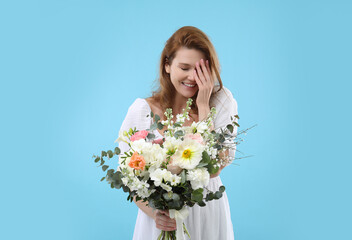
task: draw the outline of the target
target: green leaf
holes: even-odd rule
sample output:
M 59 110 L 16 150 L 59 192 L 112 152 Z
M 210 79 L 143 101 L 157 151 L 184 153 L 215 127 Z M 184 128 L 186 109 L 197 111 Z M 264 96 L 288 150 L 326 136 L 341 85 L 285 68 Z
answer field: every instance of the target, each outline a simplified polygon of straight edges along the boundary
M 123 183 L 121 179 L 117 180 L 114 182 L 115 187 L 114 185 L 114 187 L 117 189 L 120 189 L 123 185 Z
M 203 189 L 201 188 L 199 188 L 195 190 L 191 193 L 196 194 L 202 194 L 203 193 Z
M 179 201 L 180 200 L 180 196 L 176 193 L 173 193 L 172 195 L 172 199 L 175 201 Z
M 94 161 L 96 162 L 100 161 L 100 157 L 96 157 Z
M 175 124 L 174 122 L 174 127 L 182 127 L 181 123 L 177 122 Z
M 163 198 L 167 201 L 173 200 L 172 199 L 172 192 L 168 192 L 163 194 Z
M 191 197 L 192 200 L 196 202 L 198 202 L 202 201 L 203 197 L 203 195 L 199 194 L 192 194 Z
M 102 158 L 101 161 L 100 166 L 104 165 L 105 162 Z
M 228 123 L 227 128 L 232 134 L 234 129 L 233 125 L 229 124 Z
M 233 116 L 238 119 L 240 119 L 238 115 Z
M 206 197 L 206 201 L 210 201 L 214 199 L 214 194 L 215 193 L 211 192 L 207 194 Z
M 208 165 L 208 163 L 202 162 L 200 162 L 197 166 L 197 168 L 204 167 Z
M 202 158 L 201 162 L 206 163 L 208 164 L 211 160 L 210 157 L 206 151 L 203 151 L 202 154 Z
M 201 188 L 198 189 L 193 191 L 191 195 L 191 199 L 194 201 L 199 202 L 201 202 L 203 198 L 203 189 Z
M 158 122 L 157 124 L 157 128 L 160 130 L 162 130 L 164 126 L 161 122 Z
M 124 192 L 129 192 L 129 188 L 127 186 L 123 185 L 122 187 Z
M 121 152 L 121 150 L 117 147 L 116 146 L 114 151 L 116 155 L 119 155 Z
M 110 159 L 111 158 L 113 157 L 113 152 L 110 150 L 109 149 L 107 153 Z
M 178 137 L 184 136 L 184 132 L 181 130 L 177 130 L 179 131 L 176 131 L 174 135 L 175 137 L 176 138 L 180 138 Z
M 103 171 L 107 171 L 105 170 L 108 169 L 109 166 L 107 165 L 103 165 L 102 168 Z
M 181 183 L 185 183 L 186 181 L 186 174 L 185 170 L 183 170 L 180 175 L 181 179 Z
M 172 202 L 168 202 L 168 205 L 169 209 L 173 209 L 180 210 L 182 207 L 181 201 L 170 201 Z
M 219 168 L 220 167 L 214 167 L 214 165 L 210 164 L 209 164 L 207 168 L 208 168 L 208 172 L 211 174 L 214 174 L 218 172 Z
M 102 177 L 100 181 L 102 181 L 106 178 L 104 176 L 103 179 Z
M 107 176 L 111 176 L 110 177 L 114 174 L 114 169 L 109 169 L 107 172 Z
M 225 186 L 220 186 L 219 189 L 219 191 L 223 193 L 225 190 Z
M 238 127 L 240 127 L 240 125 L 236 122 L 233 123 Z
M 222 197 L 222 193 L 218 191 L 215 193 L 215 199 L 220 199 Z
M 101 155 L 102 157 L 106 157 L 107 155 L 108 154 L 104 151 L 102 151 Z
M 150 127 L 150 130 L 153 131 L 157 129 L 157 123 L 153 123 Z
M 151 133 L 149 133 L 148 132 L 147 139 L 151 140 L 155 138 L 155 134 Z
M 155 123 L 156 123 L 160 121 L 160 116 L 159 115 L 155 114 L 154 120 L 155 118 Z
M 154 117 L 154 113 L 152 111 L 150 114 L 152 118 Z
M 201 207 L 207 206 L 206 205 L 204 201 L 200 201 L 199 203 L 198 201 L 198 205 Z

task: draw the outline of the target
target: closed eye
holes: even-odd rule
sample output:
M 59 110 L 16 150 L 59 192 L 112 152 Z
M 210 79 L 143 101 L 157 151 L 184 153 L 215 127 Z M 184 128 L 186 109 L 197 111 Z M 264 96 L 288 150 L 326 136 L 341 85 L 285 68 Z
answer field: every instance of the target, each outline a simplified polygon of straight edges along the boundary
M 187 68 L 180 68 L 185 71 L 190 70 Z

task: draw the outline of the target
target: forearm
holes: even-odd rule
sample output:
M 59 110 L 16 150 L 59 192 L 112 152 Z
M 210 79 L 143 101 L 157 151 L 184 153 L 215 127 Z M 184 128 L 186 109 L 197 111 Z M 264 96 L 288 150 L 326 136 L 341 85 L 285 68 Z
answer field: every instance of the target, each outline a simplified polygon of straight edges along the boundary
M 210 112 L 210 108 L 209 105 L 202 105 L 198 106 L 198 120 L 201 121 L 205 120 Z
M 148 202 L 144 202 L 140 200 L 141 201 L 136 201 L 136 197 L 134 197 L 133 200 L 140 209 L 146 214 L 150 217 L 154 219 L 155 219 L 155 210 L 152 208 L 148 206 L 147 205 Z

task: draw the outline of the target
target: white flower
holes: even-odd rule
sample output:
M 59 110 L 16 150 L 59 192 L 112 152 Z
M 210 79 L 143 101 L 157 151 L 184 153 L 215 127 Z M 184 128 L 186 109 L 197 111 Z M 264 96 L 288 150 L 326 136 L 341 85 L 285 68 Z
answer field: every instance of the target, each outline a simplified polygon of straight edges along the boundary
M 150 186 L 147 182 L 141 181 L 140 187 L 137 191 L 137 195 L 141 197 L 142 198 L 146 198 L 150 196 L 155 190 L 156 189 L 150 190 L 149 189 Z
M 164 149 L 158 144 L 152 144 L 150 145 L 146 145 L 147 147 L 142 149 L 141 154 L 144 158 L 147 166 L 150 166 L 155 169 L 160 167 L 160 166 L 166 157 L 166 154 Z
M 154 181 L 154 185 L 156 186 L 160 186 L 161 182 L 162 184 L 163 178 L 164 173 L 162 169 L 156 169 L 156 170 L 150 173 L 150 179 Z
M 177 114 L 176 117 L 176 122 L 184 122 L 185 118 L 183 115 L 184 114 Z
M 130 183 L 132 184 L 129 184 L 129 189 L 130 187 L 131 191 L 137 191 L 137 190 L 142 188 L 142 184 L 140 180 L 136 177 L 135 177 L 131 180 L 134 180 Z
M 169 183 L 173 186 L 177 186 L 176 185 L 181 182 L 181 177 L 171 173 L 171 172 L 166 169 L 156 169 L 155 171 L 150 174 L 150 179 L 154 181 L 154 185 L 156 186 L 160 186 L 166 190 L 171 192 L 171 187 L 168 186 L 167 188 L 164 182 Z M 170 190 L 168 190 L 169 188 Z
M 122 180 L 123 184 L 127 186 L 129 181 L 130 180 L 126 177 L 124 177 L 120 180 Z
M 183 141 L 179 146 L 175 153 L 172 165 L 182 167 L 180 168 L 187 169 L 192 169 L 196 167 L 202 159 L 202 153 L 204 150 L 205 146 L 193 140 L 188 138 Z
M 141 152 L 145 149 L 151 148 L 152 147 L 152 143 L 150 142 L 146 142 L 145 139 L 141 139 L 131 142 L 131 147 L 133 150 L 138 152 L 139 153 L 143 153 Z
M 165 142 L 163 144 L 164 148 L 168 154 L 169 153 L 171 155 L 175 152 L 177 148 L 181 143 L 182 141 L 180 139 L 176 139 L 175 137 L 166 136 L 165 138 Z
M 186 179 L 191 182 L 191 185 L 194 190 L 200 188 L 202 188 L 208 185 L 210 177 L 210 175 L 206 168 L 197 168 L 199 169 L 190 170 L 187 172 Z
M 124 142 L 128 143 L 129 139 L 125 136 L 128 135 L 124 133 L 127 131 L 120 130 L 119 133 L 119 137 L 115 140 L 115 144 L 117 142 Z
M 173 187 L 174 186 L 175 186 L 181 182 L 181 177 L 180 177 L 176 175 L 172 174 L 172 176 L 170 180 L 169 181 Z
M 166 184 L 162 183 L 159 185 L 165 190 L 169 192 L 172 190 L 172 187 Z
M 207 146 L 206 150 L 209 156 L 214 159 L 215 157 L 216 159 L 217 152 L 218 152 L 216 148 L 211 147 Z
M 202 121 L 203 122 L 198 122 L 195 127 L 196 127 L 198 133 L 202 134 L 203 133 L 209 129 L 209 127 L 208 127 L 206 122 Z

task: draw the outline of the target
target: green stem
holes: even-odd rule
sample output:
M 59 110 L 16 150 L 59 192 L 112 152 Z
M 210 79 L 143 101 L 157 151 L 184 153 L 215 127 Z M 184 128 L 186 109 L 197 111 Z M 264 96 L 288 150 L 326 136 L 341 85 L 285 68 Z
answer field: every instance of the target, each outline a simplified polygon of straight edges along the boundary
M 183 227 L 186 234 L 188 235 L 189 239 L 191 239 L 190 235 L 184 223 L 183 222 Z
M 161 232 L 157 240 L 161 240 L 162 234 L 162 232 Z

